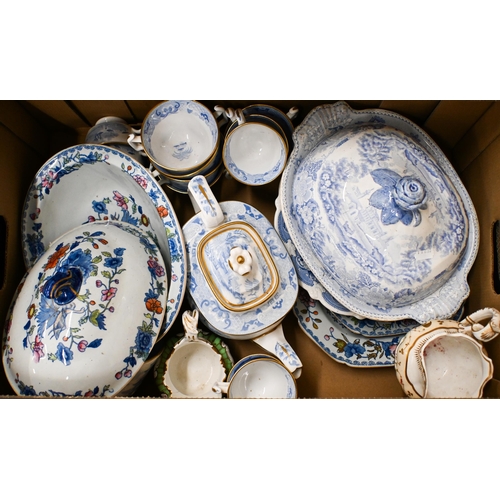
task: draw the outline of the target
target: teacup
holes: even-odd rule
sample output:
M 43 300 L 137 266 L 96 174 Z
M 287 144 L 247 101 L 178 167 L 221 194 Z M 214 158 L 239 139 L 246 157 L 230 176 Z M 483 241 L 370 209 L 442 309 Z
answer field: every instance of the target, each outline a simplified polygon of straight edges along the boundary
M 275 107 L 267 104 L 253 104 L 246 107 L 242 110 L 244 115 L 248 116 L 257 114 L 266 116 L 270 118 L 279 125 L 284 132 L 288 142 L 289 151 L 293 148 L 293 136 L 294 128 L 292 121 L 297 115 L 299 111 L 297 107 L 293 107 L 286 113 Z
M 129 136 L 133 131 L 132 127 L 126 123 L 124 119 L 112 116 L 106 116 L 99 119 L 96 123 L 88 132 L 86 136 L 85 142 L 91 144 L 100 144 L 107 145 L 115 143 L 127 144 Z
M 215 158 L 220 139 L 219 132 L 219 127 L 228 120 L 222 111 L 212 112 L 198 101 L 184 100 L 176 101 L 170 100 L 163 102 L 156 106 L 146 115 L 139 135 L 131 134 L 128 139 L 128 143 L 137 150 L 144 151 L 153 165 L 164 173 L 174 176 L 191 174 L 199 169 Z M 218 122 L 219 117 L 223 118 Z
M 500 314 L 496 309 L 486 308 L 471 315 L 460 322 L 449 320 L 435 320 L 413 329 L 402 338 L 395 352 L 395 366 L 399 382 L 408 397 L 413 398 L 481 398 L 485 384 L 493 377 L 493 364 L 480 341 L 488 341 L 500 334 Z M 488 323 L 485 327 L 480 323 L 488 319 Z
M 185 334 L 171 348 L 167 345 L 163 355 L 158 361 L 155 367 L 157 385 L 164 396 L 172 398 L 220 398 L 222 394 L 212 391 L 213 386 L 224 381 L 233 364 L 232 358 L 226 346 L 219 338 L 212 334 L 215 339 L 212 343 L 209 337 L 198 330 L 198 310 L 185 311 L 182 317 Z
M 246 356 L 236 364 L 231 371 L 228 377 L 228 382 L 219 382 L 213 385 L 213 389 L 214 393 L 218 394 L 222 393 L 227 394 L 227 397 L 233 399 L 293 399 L 297 398 L 297 389 L 296 380 L 287 368 L 277 359 L 271 356 L 263 354 Z
M 237 126 L 228 132 L 223 145 L 222 158 L 227 171 L 237 180 L 244 184 L 253 185 L 262 185 L 271 182 L 281 174 L 286 164 L 288 153 L 286 139 L 274 128 L 266 124 L 256 121 L 247 121 L 244 116 L 240 113 Z

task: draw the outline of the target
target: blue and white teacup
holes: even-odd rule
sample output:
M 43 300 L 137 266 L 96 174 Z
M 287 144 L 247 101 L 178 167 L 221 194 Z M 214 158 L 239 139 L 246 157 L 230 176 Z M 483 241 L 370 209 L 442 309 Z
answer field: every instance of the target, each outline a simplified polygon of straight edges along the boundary
M 240 109 L 236 111 L 237 125 L 232 124 L 225 138 L 222 153 L 222 159 L 227 170 L 235 179 L 244 184 L 256 186 L 266 184 L 276 179 L 282 172 L 286 164 L 288 153 L 287 139 L 275 128 L 260 120 L 247 120 Z
M 228 382 L 216 382 L 211 390 L 218 394 L 225 393 L 229 399 L 293 399 L 297 398 L 297 387 L 296 380 L 284 364 L 277 359 L 271 356 L 263 354 L 247 356 L 235 364 L 228 377 Z
M 218 111 L 214 114 L 209 109 L 199 102 L 190 100 L 168 100 L 157 105 L 147 114 L 142 124 L 140 134 L 131 134 L 127 142 L 137 150 L 144 151 L 149 158 L 154 167 L 171 176 L 188 175 L 197 171 L 215 158 L 220 140 L 219 127 L 228 120 L 222 111 Z M 222 118 L 218 123 L 217 118 Z

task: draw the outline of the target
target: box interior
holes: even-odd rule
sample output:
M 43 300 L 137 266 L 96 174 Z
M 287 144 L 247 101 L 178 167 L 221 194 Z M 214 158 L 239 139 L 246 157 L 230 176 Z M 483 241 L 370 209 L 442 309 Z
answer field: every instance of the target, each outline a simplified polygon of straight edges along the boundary
M 121 101 L 28 101 L 0 101 L 0 143 L 3 153 L 0 159 L 1 182 L 0 187 L 0 325 L 4 326 L 10 302 L 25 272 L 21 249 L 20 230 L 24 197 L 35 174 L 50 157 L 63 149 L 83 142 L 90 127 L 102 116 L 118 116 L 139 127 L 146 113 L 160 101 L 145 100 Z M 479 252 L 468 278 L 471 291 L 465 306 L 465 313 L 469 314 L 487 306 L 500 309 L 499 286 L 495 283 L 496 265 L 494 242 L 494 225 L 500 218 L 500 207 L 498 165 L 500 158 L 500 103 L 490 100 L 453 101 L 449 100 L 420 101 L 361 100 L 346 102 L 354 109 L 380 108 L 396 112 L 413 121 L 432 137 L 456 169 L 471 197 L 476 209 L 480 226 Z M 335 361 L 302 332 L 291 310 L 282 322 L 286 337 L 303 362 L 303 373 L 297 381 L 299 398 L 400 398 L 405 397 L 392 367 L 374 368 L 353 368 Z M 247 202 L 259 210 L 272 222 L 275 210 L 274 204 L 278 191 L 279 179 L 258 188 L 243 185 L 229 177 L 222 176 L 213 189 L 218 201 L 235 200 Z M 213 100 L 201 102 L 211 109 L 217 104 L 225 107 L 240 108 L 252 103 L 268 103 L 286 112 L 295 105 L 300 110 L 293 122 L 297 126 L 315 106 L 336 101 L 289 101 L 241 100 L 237 101 Z M 494 378 L 486 385 L 484 397 L 500 398 L 500 338 L 483 344 L 495 367 Z M 172 203 L 181 226 L 195 214 L 188 196 L 165 188 L 165 192 Z M 225 340 L 235 360 L 252 353 L 265 351 L 252 341 Z M 133 397 L 160 397 L 151 370 Z M 0 374 L 0 394 L 7 398 L 16 396 L 2 370 Z M 168 335 L 183 331 L 179 315 Z

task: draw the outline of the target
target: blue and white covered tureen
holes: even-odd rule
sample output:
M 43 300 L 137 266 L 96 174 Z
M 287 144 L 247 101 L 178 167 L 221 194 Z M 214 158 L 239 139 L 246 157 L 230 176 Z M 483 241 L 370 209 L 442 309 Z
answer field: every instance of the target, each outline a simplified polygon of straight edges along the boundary
M 429 137 L 411 122 L 393 113 L 378 110 L 358 112 L 341 102 L 334 105 L 321 106 L 312 111 L 294 133 L 295 148 L 281 180 L 280 191 L 283 217 L 292 240 L 306 264 L 326 290 L 350 311 L 377 320 L 396 320 L 408 317 L 421 322 L 450 316 L 458 309 L 469 292 L 466 277 L 477 253 L 479 231 L 474 207 L 456 172 Z

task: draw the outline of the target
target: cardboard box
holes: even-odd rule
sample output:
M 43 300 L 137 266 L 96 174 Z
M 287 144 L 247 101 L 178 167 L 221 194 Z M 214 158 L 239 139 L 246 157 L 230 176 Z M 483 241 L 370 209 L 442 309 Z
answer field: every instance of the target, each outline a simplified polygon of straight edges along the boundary
M 10 302 L 25 271 L 22 255 L 20 229 L 24 198 L 33 177 L 46 160 L 64 148 L 83 142 L 87 131 L 101 116 L 121 116 L 131 124 L 139 124 L 157 101 L 89 101 L 0 101 L 0 142 L 2 153 L 0 160 L 0 323 L 3 327 Z M 378 108 L 394 111 L 410 119 L 423 128 L 439 145 L 461 177 L 476 207 L 480 225 L 480 243 L 478 256 L 469 275 L 471 294 L 466 303 L 466 314 L 487 306 L 500 308 L 499 290 L 494 278 L 496 270 L 493 235 L 493 225 L 500 217 L 499 175 L 497 166 L 500 160 L 500 103 L 493 101 L 386 101 L 347 101 L 355 109 Z M 303 362 L 303 372 L 298 381 L 299 398 L 398 398 L 405 397 L 392 367 L 361 369 L 339 364 L 302 332 L 291 311 L 283 322 L 286 337 Z M 257 189 L 246 186 L 223 176 L 213 189 L 219 201 L 236 200 L 248 202 L 273 221 L 278 185 L 278 180 Z M 486 386 L 485 397 L 500 398 L 500 338 L 484 345 L 496 368 L 493 380 Z M 165 190 L 182 226 L 194 213 L 188 196 L 169 190 L 166 186 Z M 264 101 L 286 111 L 293 106 L 298 106 L 299 114 L 295 120 L 297 125 L 315 106 L 335 101 Z M 228 341 L 228 345 L 235 359 L 263 350 L 253 341 Z M 138 397 L 159 397 L 151 371 L 134 395 Z M 242 107 L 255 101 L 201 101 L 211 109 L 217 104 L 227 107 Z M 0 394 L 11 397 L 15 395 L 2 370 L 0 374 Z M 169 334 L 183 331 L 179 316 Z

